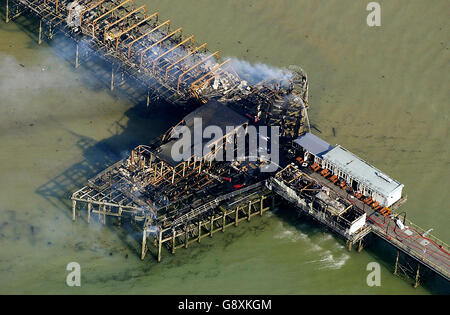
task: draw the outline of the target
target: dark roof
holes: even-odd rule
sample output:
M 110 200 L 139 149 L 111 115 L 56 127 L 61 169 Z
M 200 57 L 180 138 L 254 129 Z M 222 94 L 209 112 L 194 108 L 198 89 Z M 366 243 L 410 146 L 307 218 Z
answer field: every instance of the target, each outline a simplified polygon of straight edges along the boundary
M 206 103 L 187 115 L 183 119 L 184 123 L 179 126 L 187 126 L 191 133 L 191 151 L 194 155 L 194 149 L 197 139 L 194 139 L 194 118 L 202 118 L 202 133 L 207 126 L 217 126 L 221 129 L 224 136 L 226 135 L 226 127 L 229 126 L 236 128 L 248 122 L 248 119 L 242 116 L 223 104 L 216 101 L 211 101 Z M 174 143 L 179 139 L 174 139 L 160 146 L 159 152 L 157 153 L 158 157 L 173 167 L 177 165 L 182 161 L 174 161 L 171 153 Z M 203 148 L 205 144 L 212 139 L 204 139 L 202 136 L 201 143 L 201 147 Z
M 308 132 L 297 138 L 294 142 L 309 152 L 316 156 L 320 157 L 324 154 L 333 149 L 333 145 L 332 147 L 329 143 L 311 133 Z

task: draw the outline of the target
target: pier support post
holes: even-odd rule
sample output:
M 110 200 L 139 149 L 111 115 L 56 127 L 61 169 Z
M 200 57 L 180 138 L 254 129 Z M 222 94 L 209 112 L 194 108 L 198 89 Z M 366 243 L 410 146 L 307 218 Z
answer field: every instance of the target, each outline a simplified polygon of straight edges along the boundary
M 362 241 L 364 239 L 360 239 L 359 242 L 358 247 L 358 251 L 357 249 L 358 253 L 362 251 L 363 250 L 363 246 Z
M 90 223 L 91 211 L 92 205 L 89 201 L 88 206 L 88 224 Z
M 49 25 L 49 33 L 48 37 L 51 41 L 53 39 L 53 35 L 51 23 Z
M 222 227 L 222 232 L 225 232 L 226 224 L 226 212 L 224 212 L 223 215 L 222 222 L 223 220 Z
M 185 248 L 188 248 L 188 228 L 186 225 L 185 236 Z
M 239 216 L 239 206 L 237 206 L 235 212 L 235 226 L 238 226 Z
M 8 23 L 9 21 L 9 0 L 6 0 L 6 15 L 5 22 Z
M 414 288 L 417 288 L 419 284 L 419 280 L 420 268 L 420 263 L 418 263 L 417 272 L 416 271 L 415 281 Z
M 260 202 L 260 216 L 263 216 L 263 206 L 264 196 L 262 196 Z
M 199 221 L 198 224 L 198 243 L 200 243 L 201 239 L 201 221 Z
M 121 225 L 121 219 L 122 211 L 122 207 L 119 207 L 119 211 L 118 215 L 119 213 L 118 220 L 118 224 L 120 228 Z
M 158 264 L 161 260 L 161 256 L 162 240 L 162 230 L 159 231 L 158 244 L 158 259 L 157 257 Z
M 40 21 L 39 30 L 38 41 L 38 45 L 41 45 L 42 43 L 42 18 Z
M 397 277 L 398 271 L 398 266 L 399 256 L 399 252 L 397 249 L 397 254 L 395 264 L 394 271 L 394 275 L 396 275 Z
M 75 221 L 76 217 L 76 200 L 72 200 L 72 221 Z
M 113 91 L 114 89 L 114 65 L 112 65 L 111 77 L 110 90 Z
M 147 247 L 146 242 L 147 240 L 145 227 L 143 231 L 142 241 L 141 256 L 141 260 L 144 260 L 146 253 L 146 249 Z
M 214 216 L 211 216 L 210 223 L 210 231 L 209 236 L 212 237 L 213 233 L 214 220 Z
M 352 251 L 352 242 L 351 241 L 347 241 L 347 245 L 348 251 Z
M 148 90 L 147 93 L 147 109 L 149 107 L 150 103 L 150 90 Z
M 248 214 L 247 221 L 250 221 L 251 217 L 251 206 L 252 204 L 250 200 L 248 208 Z
M 77 42 L 76 46 L 76 50 L 75 63 L 75 68 L 76 70 L 79 66 L 79 46 Z
M 172 254 L 175 254 L 176 246 L 176 230 L 174 229 L 172 229 L 172 234 L 173 232 L 172 239 Z

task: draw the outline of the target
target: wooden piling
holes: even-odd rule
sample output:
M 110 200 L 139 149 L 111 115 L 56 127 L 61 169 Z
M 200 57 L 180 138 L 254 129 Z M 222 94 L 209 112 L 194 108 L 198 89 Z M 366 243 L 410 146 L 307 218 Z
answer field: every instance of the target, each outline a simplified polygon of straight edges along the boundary
M 349 241 L 347 241 L 347 245 L 348 251 L 352 251 L 352 243 L 349 239 Z
M 158 264 L 161 260 L 161 256 L 162 240 L 162 230 L 159 231 L 158 244 L 158 259 L 157 257 Z
M 362 237 L 359 241 L 358 248 L 358 253 L 362 251 L 363 250 L 362 239 L 363 241 Z
M 222 232 L 225 232 L 226 224 L 226 212 L 223 212 L 222 223 Z
M 210 231 L 209 236 L 212 237 L 213 233 L 214 220 L 214 216 L 211 216 L 210 221 Z
M 264 196 L 261 196 L 260 205 L 260 216 L 263 216 L 263 206 Z
M 76 46 L 76 50 L 75 63 L 75 68 L 77 69 L 79 66 L 79 46 L 77 42 Z
M 199 221 L 198 224 L 198 243 L 200 243 L 201 239 L 201 221 Z
M 121 226 L 121 222 L 122 212 L 123 211 L 122 207 L 119 207 L 118 218 L 118 223 L 119 227 Z
M 252 203 L 250 200 L 248 207 L 248 212 L 247 221 L 250 221 L 251 217 L 251 209 Z
M 235 225 L 237 228 L 239 221 L 239 207 L 240 206 L 236 207 L 235 214 Z
M 172 254 L 175 254 L 176 246 L 176 231 L 173 227 L 172 232 Z
M 41 45 L 42 43 L 42 20 L 40 20 L 39 30 L 38 41 L 38 45 Z
M 415 281 L 414 288 L 417 288 L 419 284 L 419 280 L 420 268 L 420 263 L 418 263 L 416 275 L 415 277 Z
M 398 271 L 398 266 L 399 256 L 399 252 L 397 249 L 397 254 L 395 264 L 394 271 L 394 275 L 396 275 L 397 277 Z
M 75 221 L 76 217 L 76 200 L 72 200 L 72 221 Z
M 146 253 L 146 231 L 144 227 L 142 241 L 141 256 L 141 260 L 144 260 Z
M 91 202 L 89 202 L 88 205 L 88 223 L 90 223 L 91 212 L 92 206 Z
M 112 65 L 111 78 L 110 90 L 113 91 L 114 89 L 114 65 Z
M 9 0 L 6 0 L 6 15 L 5 22 L 8 23 L 9 21 Z

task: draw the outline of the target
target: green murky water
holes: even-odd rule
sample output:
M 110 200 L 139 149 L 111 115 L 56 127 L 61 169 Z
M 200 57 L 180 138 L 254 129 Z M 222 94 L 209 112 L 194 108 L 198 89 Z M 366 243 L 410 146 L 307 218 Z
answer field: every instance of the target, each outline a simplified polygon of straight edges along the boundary
M 304 294 L 308 293 L 355 294 L 424 294 L 441 290 L 432 280 L 428 286 L 415 289 L 407 282 L 392 275 L 393 258 L 382 245 L 376 244 L 361 253 L 347 252 L 342 241 L 301 218 L 294 218 L 286 208 L 231 229 L 187 250 L 181 249 L 173 256 L 163 251 L 163 263 L 157 264 L 150 256 L 142 263 L 138 256 L 139 244 L 130 233 L 112 226 L 87 225 L 84 218 L 72 224 L 67 200 L 71 192 L 106 164 L 118 159 L 135 144 L 142 143 L 159 134 L 177 120 L 170 109 L 161 106 L 147 113 L 144 106 L 136 106 L 128 97 L 114 93 L 84 68 L 74 71 L 72 64 L 63 58 L 58 42 L 36 46 L 36 31 L 30 31 L 26 19 L 20 18 L 14 23 L 0 22 L 0 293 L 131 293 Z M 404 207 L 411 219 L 445 241 L 450 239 L 450 221 L 448 201 L 449 174 L 449 30 L 447 1 L 382 1 L 382 27 L 370 29 L 366 24 L 366 1 L 297 0 L 293 1 L 141 0 L 177 26 L 183 26 L 185 34 L 195 34 L 198 42 L 208 41 L 210 50 L 220 49 L 223 55 L 282 67 L 294 64 L 300 65 L 309 73 L 311 102 L 310 118 L 317 134 L 333 144 L 339 143 L 405 184 L 409 201 Z M 65 285 L 66 265 L 73 260 L 81 264 L 82 284 L 81 288 L 70 288 Z M 367 264 L 376 259 L 382 264 L 382 287 L 366 286 Z

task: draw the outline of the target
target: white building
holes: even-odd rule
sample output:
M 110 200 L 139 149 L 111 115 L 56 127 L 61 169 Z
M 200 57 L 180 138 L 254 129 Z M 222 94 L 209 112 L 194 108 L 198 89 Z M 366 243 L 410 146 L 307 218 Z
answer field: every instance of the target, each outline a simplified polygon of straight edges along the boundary
M 307 160 L 316 162 L 321 164 L 323 154 L 324 154 L 331 150 L 333 147 L 325 141 L 309 132 L 302 135 L 293 141 L 295 147 L 300 147 L 304 152 L 304 156 L 301 157 L 306 161 Z
M 359 191 L 367 196 L 371 196 L 373 200 L 378 201 L 383 206 L 389 207 L 401 198 L 404 185 L 391 178 L 342 147 L 338 145 L 322 155 L 322 168 L 327 168 L 335 174 L 341 179 L 345 180 L 355 191 Z

